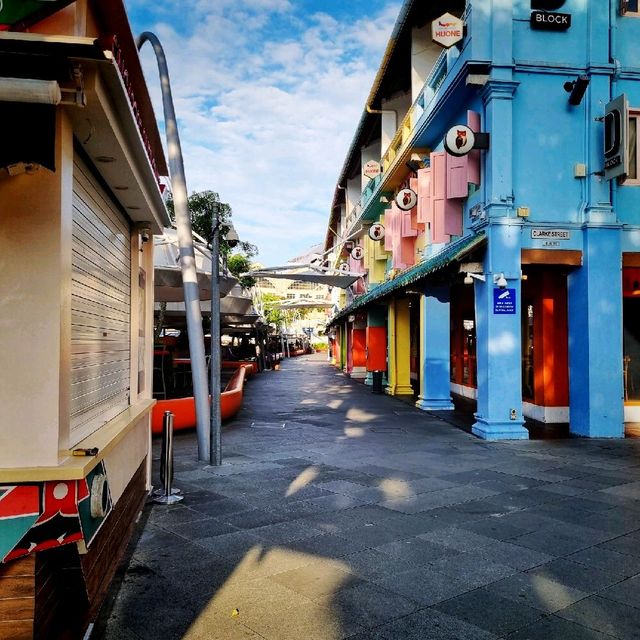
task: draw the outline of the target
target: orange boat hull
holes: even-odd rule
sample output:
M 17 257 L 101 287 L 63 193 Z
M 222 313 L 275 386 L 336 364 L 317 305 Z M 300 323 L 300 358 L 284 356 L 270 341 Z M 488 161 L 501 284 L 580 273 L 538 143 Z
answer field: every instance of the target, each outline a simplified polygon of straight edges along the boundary
M 192 396 L 188 397 L 157 401 L 152 411 L 152 434 L 161 434 L 164 414 L 168 410 L 174 414 L 174 431 L 196 428 L 195 398 Z M 248 371 L 252 368 L 251 364 L 246 364 L 238 368 L 220 396 L 221 417 L 223 421 L 234 417 L 240 409 L 242 404 L 244 383 Z

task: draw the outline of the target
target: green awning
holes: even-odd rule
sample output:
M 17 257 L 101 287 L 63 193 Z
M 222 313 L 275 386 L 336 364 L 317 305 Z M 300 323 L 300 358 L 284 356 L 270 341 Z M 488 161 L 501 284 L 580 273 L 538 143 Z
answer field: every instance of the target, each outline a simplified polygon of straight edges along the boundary
M 454 261 L 459 260 L 484 243 L 486 237 L 484 231 L 480 233 L 463 237 L 449 244 L 438 253 L 409 268 L 394 278 L 376 286 L 366 293 L 358 297 L 349 305 L 338 312 L 328 323 L 329 326 L 349 314 L 389 295 L 445 267 Z

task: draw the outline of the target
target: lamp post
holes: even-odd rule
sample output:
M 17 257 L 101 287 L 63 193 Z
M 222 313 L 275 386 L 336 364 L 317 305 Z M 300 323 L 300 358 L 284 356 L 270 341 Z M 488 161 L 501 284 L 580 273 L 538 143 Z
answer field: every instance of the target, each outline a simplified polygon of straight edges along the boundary
M 211 396 L 210 411 L 210 465 L 219 467 L 222 463 L 221 422 L 220 395 L 221 391 L 220 326 L 220 294 L 219 279 L 220 249 L 220 208 L 218 202 L 214 202 L 212 212 L 212 235 L 211 256 L 212 262 L 211 285 L 211 328 L 210 381 Z M 232 247 L 236 245 L 239 239 L 232 224 L 228 223 L 229 228 L 225 236 L 228 244 Z
M 137 41 L 138 51 L 147 41 L 151 42 L 157 61 L 162 93 L 168 155 L 174 203 L 184 295 L 195 405 L 198 448 L 198 460 L 205 462 L 210 458 L 210 441 L 207 437 L 208 426 L 208 395 L 203 330 L 190 217 L 187 202 L 187 192 L 183 161 L 165 54 L 158 38 L 152 32 L 142 32 Z

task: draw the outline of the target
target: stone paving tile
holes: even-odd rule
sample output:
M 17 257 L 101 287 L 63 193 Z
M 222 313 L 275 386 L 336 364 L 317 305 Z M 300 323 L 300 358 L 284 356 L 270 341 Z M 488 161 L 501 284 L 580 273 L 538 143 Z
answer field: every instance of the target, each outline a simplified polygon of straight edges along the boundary
M 567 556 L 566 559 L 586 566 L 605 571 L 611 572 L 622 578 L 629 577 L 640 573 L 640 558 L 627 555 L 605 548 L 601 545 L 597 545 L 574 553 Z
M 482 563 L 488 560 L 492 562 L 502 564 L 522 571 L 539 566 L 554 560 L 554 556 L 529 549 L 502 541 L 492 541 L 492 543 L 482 546 L 474 551 L 468 551 L 469 555 L 474 555 L 477 559 L 478 563 Z
M 340 611 L 341 617 L 354 622 L 366 628 L 372 628 L 413 612 L 416 608 L 415 602 L 397 593 L 390 591 L 370 582 L 362 582 L 345 587 L 337 592 L 331 601 L 326 601 L 330 608 Z
M 496 640 L 498 636 L 467 622 L 433 609 L 423 609 L 377 628 L 376 630 L 384 640 Z
M 460 551 L 472 551 L 491 544 L 495 542 L 494 539 L 455 527 L 448 527 L 417 536 L 424 540 L 432 542 Z
M 433 607 L 444 613 L 486 630 L 498 636 L 514 631 L 541 618 L 544 614 L 540 610 L 529 606 L 503 597 L 493 592 L 481 588 L 452 598 Z
M 556 559 L 541 566 L 528 571 L 529 575 L 547 578 L 576 589 L 591 595 L 619 582 L 620 578 L 618 573 L 607 570 L 603 570 L 561 558 Z
M 486 590 L 518 603 L 524 604 L 547 613 L 553 613 L 587 597 L 589 594 L 547 578 L 543 575 L 534 573 L 519 573 L 486 586 Z
M 365 579 L 372 581 L 376 581 L 380 578 L 416 568 L 416 563 L 408 560 L 384 553 L 376 549 L 372 549 L 368 548 L 358 552 L 346 555 L 340 558 L 349 568 L 353 573 Z
M 517 570 L 507 565 L 489 561 L 478 562 L 478 558 L 476 554 L 461 553 L 460 554 L 439 559 L 430 563 L 431 567 L 456 579 L 467 584 L 471 588 L 480 587 L 515 574 Z
M 503 636 L 504 640 L 613 640 L 614 637 L 600 632 L 562 619 L 552 615 L 507 635 Z
M 634 577 L 618 583 L 600 592 L 601 597 L 613 600 L 620 603 L 640 609 L 640 574 Z
M 448 575 L 426 567 L 421 567 L 397 573 L 381 575 L 373 580 L 377 584 L 417 602 L 424 606 L 430 606 L 471 590 L 466 582 L 457 580 Z
M 374 394 L 313 357 L 286 361 L 278 375 L 269 372 L 251 379 L 239 419 L 224 430 L 224 464 L 216 468 L 198 463 L 195 434 L 175 434 L 175 471 L 186 500 L 176 507 L 147 506 L 140 525 L 147 528 L 131 548 L 132 559 L 113 595 L 113 606 L 94 630 L 95 638 L 134 640 L 317 640 L 495 640 L 499 638 L 514 640 L 600 640 L 636 637 L 640 565 L 640 441 L 593 441 L 582 439 L 491 443 L 480 441 L 437 417 Z M 159 458 L 157 441 L 154 445 L 154 475 Z
M 462 523 L 458 526 L 463 530 L 467 530 L 487 537 L 505 541 L 528 533 L 530 529 L 515 526 L 507 523 L 504 518 L 497 517 L 493 518 L 489 517 L 484 519 L 471 522 Z
M 558 612 L 557 615 L 565 619 L 613 636 L 622 640 L 638 640 L 640 636 L 640 609 L 636 608 L 594 595 Z
M 640 558 L 640 531 L 622 536 L 617 537 L 601 544 L 603 548 L 639 558 Z
M 441 559 L 458 555 L 458 550 L 418 537 L 413 537 L 391 542 L 377 546 L 377 550 L 410 563 L 423 564 L 427 564 Z
M 581 534 L 580 527 L 575 527 L 573 531 L 566 527 L 562 527 L 552 526 L 512 539 L 511 542 L 524 547 L 558 556 L 564 556 L 579 550 L 590 547 L 601 541 L 598 535 L 592 534 Z
M 209 537 L 231 533 L 239 528 L 220 520 L 212 518 L 208 518 L 177 524 L 159 524 L 162 528 L 179 536 L 186 539 L 191 540 L 199 538 Z
M 350 571 L 347 563 L 342 559 L 337 560 L 318 560 L 299 568 L 281 572 L 274 576 L 273 580 L 286 587 L 310 599 L 315 599 L 335 594 L 339 591 L 360 582 L 360 578 Z

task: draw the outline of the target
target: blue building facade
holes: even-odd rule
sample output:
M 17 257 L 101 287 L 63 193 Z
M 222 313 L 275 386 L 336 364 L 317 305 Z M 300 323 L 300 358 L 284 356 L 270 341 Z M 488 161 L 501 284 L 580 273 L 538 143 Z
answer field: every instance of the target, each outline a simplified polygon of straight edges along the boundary
M 429 9 L 411 1 L 405 2 L 337 184 L 326 243 L 334 267 L 350 261 L 349 248 L 360 243 L 365 250 L 366 293 L 344 298 L 333 322 L 349 332 L 348 317 L 404 298 L 419 309 L 407 330 L 417 343 L 402 365 L 396 355 L 387 368 L 393 378 L 407 369 L 419 408 L 450 407 L 452 394 L 472 398 L 476 403 L 474 434 L 487 439 L 526 438 L 525 417 L 545 424 L 568 423 L 572 434 L 590 437 L 623 437 L 625 423 L 640 421 L 640 177 L 638 173 L 637 123 L 640 118 L 640 14 L 635 3 L 624 0 L 454 0 L 431 3 Z M 445 14 L 463 21 L 463 39 L 447 49 L 428 41 L 433 23 L 448 24 Z M 444 142 L 449 130 L 464 131 L 464 124 L 477 136 L 474 149 L 464 158 L 446 152 Z M 395 225 L 397 196 L 408 189 L 416 194 L 418 203 Z M 384 224 L 385 256 L 367 234 L 371 223 Z M 379 159 L 381 174 L 370 180 L 363 177 L 365 162 Z M 388 112 L 396 109 L 396 134 L 388 136 Z M 443 353 L 443 345 L 449 345 L 449 359 Z

